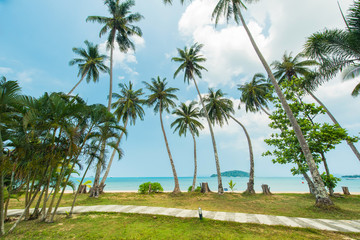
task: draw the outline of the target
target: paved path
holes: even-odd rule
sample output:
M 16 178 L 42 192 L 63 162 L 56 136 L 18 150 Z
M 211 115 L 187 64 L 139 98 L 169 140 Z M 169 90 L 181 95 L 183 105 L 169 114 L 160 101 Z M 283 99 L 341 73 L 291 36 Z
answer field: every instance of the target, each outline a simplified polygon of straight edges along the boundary
M 203 210 L 203 216 L 204 218 L 217 220 L 244 223 L 253 223 L 271 225 L 281 225 L 290 227 L 313 228 L 322 230 L 346 232 L 360 232 L 360 220 L 338 220 L 316 219 L 293 217 L 277 216 L 257 214 L 252 214 L 228 212 L 207 211 Z M 192 210 L 173 208 L 155 207 L 128 205 L 99 205 L 97 206 L 78 206 L 74 208 L 74 213 L 97 212 L 111 212 L 132 213 L 170 216 L 188 218 L 199 218 L 198 210 Z M 13 216 L 20 215 L 23 210 L 17 209 L 8 210 L 8 215 Z M 58 210 L 58 214 L 63 214 L 70 211 L 70 207 L 60 207 Z

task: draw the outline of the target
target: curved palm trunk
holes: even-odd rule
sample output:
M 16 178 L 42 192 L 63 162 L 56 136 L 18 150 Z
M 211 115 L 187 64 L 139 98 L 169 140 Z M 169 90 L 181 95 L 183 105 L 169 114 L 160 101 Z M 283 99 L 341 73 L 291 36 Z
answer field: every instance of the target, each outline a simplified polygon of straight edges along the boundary
M 195 79 L 193 79 L 194 83 L 195 83 L 196 89 L 198 93 L 200 100 L 201 103 L 205 113 L 209 127 L 211 135 L 214 153 L 216 166 L 218 182 L 218 192 L 219 194 L 223 194 L 224 192 L 223 187 L 221 174 L 219 161 L 216 144 L 212 126 L 207 112 L 201 95 L 199 90 Z
M 325 188 L 325 186 L 319 173 L 315 162 L 312 156 L 311 152 L 307 143 L 302 133 L 301 129 L 294 116 L 273 74 L 272 73 L 270 68 L 258 47 L 252 36 L 250 31 L 247 26 L 243 17 L 241 11 L 239 11 L 239 16 L 254 49 L 265 69 L 267 73 L 270 78 L 276 92 L 287 115 L 295 133 L 301 147 L 303 153 L 307 162 L 310 172 L 311 173 L 316 191 L 315 195 L 316 199 L 316 205 L 320 206 L 325 205 L 333 205 L 333 204 Z
M 261 109 L 266 115 L 270 116 L 271 114 L 264 108 L 263 107 L 258 101 L 255 97 L 255 99 L 256 103 L 259 104 L 259 105 Z
M 196 141 L 194 133 L 192 129 L 190 128 L 189 128 L 193 138 L 194 144 L 194 174 L 192 187 L 191 191 L 193 192 L 195 191 L 195 187 L 197 175 L 197 162 L 196 145 Z
M 232 116 L 228 114 L 226 114 L 241 126 L 246 136 L 248 142 L 250 161 L 250 168 L 249 177 L 249 181 L 247 184 L 247 190 L 244 192 L 251 194 L 255 194 L 254 185 L 254 161 L 252 145 L 250 137 L 244 125 L 237 120 L 237 119 Z
M 342 128 L 338 121 L 335 118 L 332 114 L 320 100 L 310 91 L 306 90 L 309 95 L 311 95 L 319 105 L 323 107 L 330 118 L 333 122 L 333 123 L 337 125 L 341 128 Z M 351 141 L 347 140 L 346 139 L 347 143 L 355 155 L 358 159 L 360 162 L 360 154 L 356 147 L 355 146 Z
M 106 160 L 104 159 L 105 153 L 104 155 L 105 147 L 105 139 L 101 144 L 100 160 L 99 160 L 97 164 L 96 173 L 93 185 L 90 192 L 89 197 L 93 197 L 97 198 L 99 196 L 100 192 L 99 186 L 101 170 L 102 166 L 102 161 Z
M 113 150 L 113 151 L 107 167 L 106 172 L 105 172 L 100 184 L 100 192 L 102 193 L 105 186 L 105 182 L 107 178 L 111 168 L 112 163 L 116 153 L 116 149 Z M 125 132 L 122 132 L 116 144 L 117 149 L 119 146 L 124 133 Z M 125 131 L 127 126 L 128 120 L 128 116 L 124 125 Z
M 88 69 L 82 77 L 81 78 L 79 82 L 78 80 L 78 82 L 70 91 L 67 95 L 69 96 L 76 88 L 83 80 L 87 74 L 89 70 Z
M 181 191 L 179 185 L 178 179 L 175 167 L 173 160 L 168 143 L 165 131 L 163 124 L 162 117 L 162 107 L 160 102 L 159 114 L 160 112 L 160 119 L 162 131 L 163 133 L 166 146 L 170 161 L 173 173 L 175 183 L 175 187 L 174 188 L 173 193 L 180 193 Z

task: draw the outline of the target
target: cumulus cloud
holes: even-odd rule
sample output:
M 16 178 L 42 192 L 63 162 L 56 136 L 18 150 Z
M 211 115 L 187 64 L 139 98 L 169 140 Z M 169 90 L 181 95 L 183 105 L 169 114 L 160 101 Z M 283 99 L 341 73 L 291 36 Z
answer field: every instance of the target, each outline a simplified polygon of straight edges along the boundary
M 0 67 L 0 74 L 2 75 L 10 73 L 11 73 L 14 71 L 10 68 L 6 67 Z

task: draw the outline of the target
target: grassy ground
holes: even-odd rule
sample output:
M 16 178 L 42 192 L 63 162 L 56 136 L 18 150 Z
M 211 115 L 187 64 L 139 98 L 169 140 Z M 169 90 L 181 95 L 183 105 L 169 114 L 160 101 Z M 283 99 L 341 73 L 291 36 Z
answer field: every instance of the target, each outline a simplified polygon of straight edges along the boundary
M 68 219 L 63 216 L 59 216 L 56 222 L 51 224 L 31 221 L 21 223 L 14 232 L 5 239 L 104 239 L 253 239 L 290 239 L 294 240 L 301 239 L 345 239 L 360 239 L 360 234 L 330 232 L 311 229 L 292 228 L 277 226 L 269 226 L 253 224 L 243 224 L 210 220 L 188 219 L 163 216 L 142 215 L 134 214 L 117 214 L 90 213 L 86 214 L 76 215 L 71 219 Z M 7 229 L 10 224 L 6 224 Z
M 223 195 L 219 195 L 215 193 L 206 194 L 196 193 L 184 193 L 176 195 L 169 193 L 152 194 L 124 193 L 106 193 L 101 195 L 98 199 L 90 198 L 85 194 L 79 196 L 76 205 L 104 205 L 108 204 L 156 206 L 165 207 L 173 207 L 187 209 L 196 209 L 200 207 L 204 210 L 216 211 L 235 212 L 264 214 L 297 217 L 337 219 L 360 219 L 360 196 L 346 196 L 342 198 L 333 198 L 336 208 L 329 210 L 320 209 L 314 206 L 315 200 L 310 194 L 276 194 L 269 196 L 265 196 L 261 194 L 253 195 L 246 195 L 235 193 L 227 193 Z M 73 198 L 73 194 L 66 194 L 63 198 L 61 206 L 70 206 Z M 12 200 L 10 204 L 10 208 L 24 208 L 23 198 L 20 201 Z

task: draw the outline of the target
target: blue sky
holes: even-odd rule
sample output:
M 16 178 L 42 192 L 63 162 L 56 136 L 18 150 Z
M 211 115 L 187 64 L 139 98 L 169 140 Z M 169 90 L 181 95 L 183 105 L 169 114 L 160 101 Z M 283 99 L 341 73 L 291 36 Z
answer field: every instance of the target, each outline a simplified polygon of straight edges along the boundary
M 208 87 L 221 88 L 234 102 L 236 107 L 239 103 L 239 95 L 236 86 L 249 80 L 255 73 L 264 71 L 257 58 L 242 27 L 222 24 L 216 29 L 209 18 L 216 0 L 195 0 L 182 7 L 176 0 L 173 6 L 164 6 L 161 0 L 137 0 L 134 9 L 145 17 L 139 24 L 143 32 L 143 38 L 135 38 L 136 50 L 125 55 L 117 52 L 115 56 L 114 91 L 118 90 L 117 83 L 132 81 L 136 88 L 143 88 L 142 82 L 158 76 L 167 78 L 170 86 L 179 88 L 179 103 L 198 99 L 194 86 L 185 84 L 181 75 L 176 79 L 171 78 L 177 66 L 170 58 L 177 55 L 176 49 L 198 42 L 204 44 L 203 54 L 208 60 L 204 65 L 209 70 L 199 82 L 200 92 L 206 93 Z M 0 75 L 19 81 L 24 93 L 37 97 L 46 92 L 59 91 L 68 92 L 78 80 L 76 67 L 69 67 L 68 62 L 75 57 L 71 49 L 75 47 L 84 47 L 84 39 L 100 45 L 100 49 L 105 53 L 105 38 L 99 38 L 100 24 L 85 22 L 86 17 L 92 15 L 109 16 L 102 0 L 53 1 L 43 0 L 15 0 L 13 1 L 0 1 Z M 325 28 L 345 28 L 335 0 L 272 0 L 250 5 L 245 15 L 251 30 L 255 38 L 269 63 L 280 58 L 287 51 L 296 54 L 301 50 L 306 39 L 310 34 Z M 139 121 L 128 129 L 128 137 L 121 145 L 125 153 L 124 158 L 114 164 L 109 175 L 123 177 L 172 176 L 171 170 L 160 127 L 159 116 L 154 114 L 152 110 L 147 108 L 144 122 Z M 350 98 L 350 92 L 359 80 L 342 82 L 338 76 L 317 90 L 317 96 L 322 99 L 338 120 L 352 135 L 359 135 L 360 129 L 358 106 L 360 98 Z M 255 176 L 290 176 L 290 166 L 273 165 L 270 158 L 260 157 L 268 148 L 263 140 L 270 135 L 269 121 L 265 114 L 254 114 L 246 113 L 243 108 L 236 111 L 236 117 L 246 126 L 253 141 L 255 156 Z M 228 126 L 215 128 L 216 141 L 218 145 L 221 170 L 249 170 L 247 142 L 241 128 L 231 121 Z M 175 165 L 179 176 L 191 176 L 193 172 L 192 139 L 173 134 L 170 125 L 175 118 L 166 114 L 164 121 Z M 359 174 L 360 164 L 346 144 L 342 144 L 327 155 L 331 170 L 336 174 Z M 210 136 L 206 128 L 198 139 L 199 176 L 207 176 L 216 172 Z M 101 75 L 99 83 L 81 84 L 74 92 L 84 98 L 89 104 L 100 103 L 107 104 L 108 84 L 108 75 Z M 345 11 L 352 2 L 351 0 L 339 1 Z

